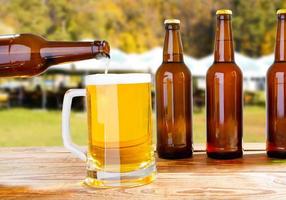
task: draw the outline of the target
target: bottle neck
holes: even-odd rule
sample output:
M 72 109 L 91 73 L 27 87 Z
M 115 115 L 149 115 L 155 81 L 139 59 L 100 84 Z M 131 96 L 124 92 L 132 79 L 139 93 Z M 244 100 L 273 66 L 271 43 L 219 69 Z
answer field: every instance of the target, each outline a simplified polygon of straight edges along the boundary
M 183 50 L 180 32 L 179 25 L 180 24 L 166 24 L 165 27 L 166 30 L 165 37 L 163 52 L 163 62 L 183 62 Z
M 285 22 L 286 18 L 286 14 L 279 14 L 278 16 L 277 33 L 276 38 L 275 55 L 275 62 L 285 62 L 286 60 L 285 42 L 286 38 L 286 26 Z
M 222 15 L 218 15 L 217 18 L 216 32 L 215 41 L 215 45 L 214 58 L 215 62 L 234 62 L 234 54 L 233 41 L 232 32 L 231 19 L 231 15 L 228 15 L 224 14 Z
M 47 44 L 42 48 L 40 50 L 41 57 L 43 58 L 48 66 L 66 62 L 77 61 L 81 60 L 94 58 L 99 59 L 103 57 L 109 57 L 110 50 L 109 45 L 106 41 L 83 42 L 63 42 L 51 41 L 47 41 Z

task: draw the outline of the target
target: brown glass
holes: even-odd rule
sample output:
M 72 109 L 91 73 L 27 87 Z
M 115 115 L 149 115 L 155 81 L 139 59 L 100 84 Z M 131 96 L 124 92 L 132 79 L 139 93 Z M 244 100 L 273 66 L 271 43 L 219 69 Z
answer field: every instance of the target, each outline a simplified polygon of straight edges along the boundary
M 285 43 L 286 37 L 286 14 L 278 14 L 278 19 L 276 40 L 275 55 L 275 60 L 273 65 L 268 69 L 267 76 L 267 155 L 270 157 L 282 158 L 286 158 L 286 95 L 286 53 L 285 49 L 286 41 Z
M 184 63 L 183 58 L 183 51 L 180 33 L 180 28 L 179 24 L 166 24 L 165 26 L 166 32 L 163 53 L 163 62 L 156 73 L 156 94 L 157 116 L 157 153 L 160 158 L 175 159 L 191 157 L 193 149 L 192 146 L 192 95 L 191 82 L 192 80 L 190 71 Z
M 208 157 L 219 159 L 229 159 L 242 157 L 243 114 L 242 116 L 243 103 L 242 99 L 243 89 L 242 85 L 243 83 L 243 77 L 240 68 L 235 64 L 231 22 L 231 15 L 224 14 L 220 15 L 217 15 L 217 21 L 214 56 L 214 64 L 209 69 L 207 73 L 206 82 L 207 86 L 206 90 L 207 108 L 207 153 Z
M 86 59 L 95 58 L 105 57 L 109 57 L 109 47 L 108 43 L 104 41 L 84 42 L 68 42 L 48 41 L 41 37 L 31 34 L 20 34 L 18 35 L 6 35 L 0 36 L 0 77 L 21 77 L 32 76 L 37 75 L 45 71 L 49 66 L 54 65 L 61 63 Z

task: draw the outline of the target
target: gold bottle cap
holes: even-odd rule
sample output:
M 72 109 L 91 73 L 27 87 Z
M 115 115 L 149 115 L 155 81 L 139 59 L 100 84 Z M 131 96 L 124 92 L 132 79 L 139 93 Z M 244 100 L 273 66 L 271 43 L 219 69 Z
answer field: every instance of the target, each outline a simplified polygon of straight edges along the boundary
M 166 19 L 164 22 L 164 24 L 180 24 L 180 20 L 176 19 Z
M 232 11 L 228 9 L 220 9 L 216 11 L 216 15 L 225 14 L 227 14 L 232 15 Z
M 286 14 L 286 9 L 281 9 L 277 10 L 277 13 L 275 14 Z

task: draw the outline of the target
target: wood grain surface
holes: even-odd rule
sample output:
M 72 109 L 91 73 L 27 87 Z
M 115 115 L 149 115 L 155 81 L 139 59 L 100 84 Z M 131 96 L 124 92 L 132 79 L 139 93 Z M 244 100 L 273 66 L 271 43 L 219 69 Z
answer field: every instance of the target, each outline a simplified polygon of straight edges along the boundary
M 91 199 L 182 199 L 286 199 L 286 160 L 268 159 L 263 150 L 265 144 L 245 144 L 246 148 L 243 159 L 220 161 L 207 158 L 202 145 L 195 145 L 196 151 L 192 159 L 170 160 L 157 159 L 158 174 L 156 182 L 144 186 L 131 188 L 97 189 L 87 188 L 79 183 L 85 178 L 85 163 L 75 157 L 62 147 L 52 147 L 0 148 L 0 199 Z

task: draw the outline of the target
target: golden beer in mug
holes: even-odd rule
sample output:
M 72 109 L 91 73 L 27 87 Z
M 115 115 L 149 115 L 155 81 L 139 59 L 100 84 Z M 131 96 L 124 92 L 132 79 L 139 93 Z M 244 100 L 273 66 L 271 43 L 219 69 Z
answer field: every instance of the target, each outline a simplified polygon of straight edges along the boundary
M 70 90 L 65 94 L 63 109 L 63 137 L 65 146 L 73 153 L 77 155 L 81 158 L 87 160 L 87 175 L 85 182 L 88 186 L 102 187 L 125 186 L 135 186 L 149 183 L 154 180 L 156 171 L 153 147 L 152 142 L 152 128 L 151 117 L 152 113 L 151 104 L 151 78 L 149 74 L 99 74 L 97 75 L 90 75 L 86 77 L 86 89 L 80 89 Z M 88 119 L 88 133 L 89 137 L 88 148 L 88 153 L 84 153 L 70 141 L 68 119 L 70 118 L 65 113 L 70 111 L 71 99 L 76 96 L 86 96 Z

